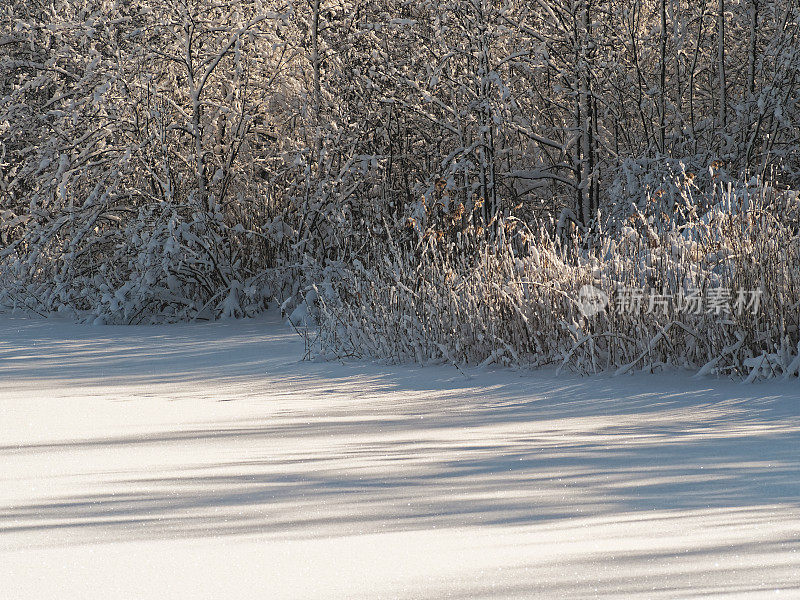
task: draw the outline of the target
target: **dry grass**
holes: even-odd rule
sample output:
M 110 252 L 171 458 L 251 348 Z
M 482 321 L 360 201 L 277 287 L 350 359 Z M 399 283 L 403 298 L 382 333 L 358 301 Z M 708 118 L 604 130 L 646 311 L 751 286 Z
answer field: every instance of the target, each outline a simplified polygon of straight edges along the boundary
M 554 365 L 587 374 L 610 369 L 618 373 L 672 367 L 755 378 L 798 375 L 800 295 L 800 239 L 797 220 L 797 194 L 744 185 L 719 191 L 716 205 L 700 217 L 693 215 L 680 221 L 636 211 L 630 220 L 612 231 L 595 233 L 591 243 L 575 234 L 565 241 L 544 229 L 533 230 L 511 217 L 492 224 L 493 240 L 485 240 L 475 224 L 457 231 L 417 230 L 410 241 L 390 238 L 380 260 L 327 269 L 324 288 L 317 286 L 320 321 L 319 349 L 328 354 L 366 355 L 396 362 L 404 362 L 531 366 Z M 611 300 L 605 311 L 586 317 L 576 301 L 582 287 L 588 284 L 603 291 Z M 751 291 L 759 292 L 759 307 L 751 306 Z

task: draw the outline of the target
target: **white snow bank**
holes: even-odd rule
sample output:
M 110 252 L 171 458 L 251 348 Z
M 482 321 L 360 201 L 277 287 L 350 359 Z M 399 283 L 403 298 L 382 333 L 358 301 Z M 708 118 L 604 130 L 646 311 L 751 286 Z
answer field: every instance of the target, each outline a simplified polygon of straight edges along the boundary
M 800 593 L 800 390 L 795 382 L 753 385 L 678 376 L 557 378 L 547 373 L 471 372 L 469 380 L 453 369 L 300 362 L 304 344 L 275 314 L 260 320 L 163 327 L 92 327 L 0 317 L 0 596 L 7 598 L 602 598 L 795 597 Z

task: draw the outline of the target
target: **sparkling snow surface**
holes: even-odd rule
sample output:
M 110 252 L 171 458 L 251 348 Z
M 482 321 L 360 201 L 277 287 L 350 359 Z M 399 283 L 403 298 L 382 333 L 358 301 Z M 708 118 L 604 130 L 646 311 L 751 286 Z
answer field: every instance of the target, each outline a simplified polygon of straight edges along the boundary
M 469 379 L 451 367 L 390 367 L 364 363 L 301 362 L 303 342 L 274 316 L 254 321 L 151 327 L 94 327 L 0 316 L 0 599 L 343 598 L 800 598 L 800 384 L 796 381 L 753 385 L 673 375 L 580 378 L 549 373 L 471 372 Z

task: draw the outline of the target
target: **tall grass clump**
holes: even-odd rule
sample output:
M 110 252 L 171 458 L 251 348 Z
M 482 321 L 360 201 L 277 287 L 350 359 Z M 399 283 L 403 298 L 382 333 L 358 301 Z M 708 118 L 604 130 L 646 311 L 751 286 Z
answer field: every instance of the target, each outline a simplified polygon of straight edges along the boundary
M 411 220 L 400 233 L 388 227 L 371 263 L 355 261 L 330 266 L 312 292 L 320 317 L 319 349 L 325 354 L 369 356 L 393 362 L 441 363 L 533 367 L 551 365 L 584 373 L 611 370 L 619 374 L 667 367 L 692 369 L 700 373 L 742 376 L 748 379 L 797 375 L 800 370 L 800 247 L 798 194 L 754 182 L 716 187 L 712 195 L 694 199 L 689 185 L 685 202 L 666 215 L 655 193 L 643 209 L 633 205 L 626 220 L 595 227 L 591 232 L 530 225 L 510 215 L 487 224 L 459 209 L 439 223 L 420 228 Z M 588 311 L 579 302 L 586 290 L 609 303 L 599 312 Z

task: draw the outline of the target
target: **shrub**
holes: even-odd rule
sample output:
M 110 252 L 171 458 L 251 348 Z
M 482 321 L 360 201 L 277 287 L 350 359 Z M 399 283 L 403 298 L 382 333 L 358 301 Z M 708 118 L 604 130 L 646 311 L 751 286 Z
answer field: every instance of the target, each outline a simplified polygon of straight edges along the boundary
M 742 184 L 718 190 L 718 202 L 710 210 L 685 222 L 646 215 L 634 209 L 634 215 L 614 233 L 595 232 L 591 245 L 582 237 L 557 238 L 544 227 L 533 230 L 511 216 L 492 224 L 494 235 L 483 238 L 473 225 L 448 236 L 429 228 L 417 234 L 412 247 L 389 234 L 388 251 L 372 264 L 340 264 L 324 272 L 325 293 L 315 288 L 320 311 L 319 351 L 341 355 L 369 355 L 395 362 L 408 362 L 524 366 L 555 365 L 585 374 L 613 368 L 619 374 L 635 369 L 688 368 L 705 373 L 744 375 L 752 378 L 798 374 L 800 283 L 800 236 L 798 232 L 798 195 L 794 192 L 779 192 L 767 186 Z M 598 314 L 586 316 L 577 301 L 584 286 L 591 286 L 609 297 L 610 305 Z

